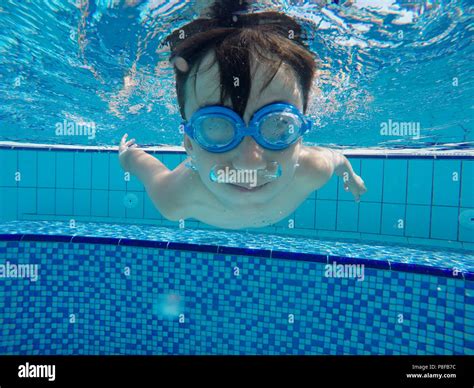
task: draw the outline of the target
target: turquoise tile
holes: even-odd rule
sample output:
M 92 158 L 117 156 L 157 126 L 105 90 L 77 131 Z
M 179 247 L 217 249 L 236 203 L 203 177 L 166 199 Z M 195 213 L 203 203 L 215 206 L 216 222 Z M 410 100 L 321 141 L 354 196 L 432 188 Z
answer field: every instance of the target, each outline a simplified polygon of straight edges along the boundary
M 337 231 L 346 231 L 353 232 L 357 231 L 358 223 L 358 212 L 359 208 L 358 204 L 353 201 L 339 201 L 337 205 Z
M 446 207 L 432 206 L 431 227 L 431 238 L 441 239 L 446 240 L 457 240 L 458 222 L 458 207 Z
M 462 178 L 461 201 L 461 207 L 469 207 L 474 208 L 474 161 L 468 160 L 462 160 Z
M 126 181 L 126 187 L 127 191 L 144 191 L 144 187 L 142 183 L 136 176 L 132 175 L 131 175 L 129 181 Z
M 315 211 L 315 200 L 305 200 L 298 208 L 295 212 L 295 228 L 303 228 L 307 229 L 309 228 L 314 229 Z
M 73 208 L 73 204 L 74 190 L 70 189 L 56 189 L 56 193 L 55 210 L 56 215 L 74 215 Z
M 361 202 L 381 202 L 382 198 L 382 188 L 383 166 L 384 161 L 380 159 L 361 159 L 361 176 L 368 190 L 365 194 L 361 196 Z
M 94 190 L 108 190 L 109 186 L 109 153 L 92 153 L 92 167 L 91 188 Z M 113 153 L 112 157 L 116 155 Z
M 407 170 L 408 165 L 407 160 L 388 159 L 384 161 L 383 196 L 383 203 L 405 203 L 406 201 Z
M 339 177 L 338 188 L 338 199 L 339 201 L 344 200 L 352 201 L 355 199 L 354 198 L 353 194 L 349 191 L 345 191 L 344 189 L 344 185 L 343 176 Z M 360 175 L 360 170 L 361 164 L 360 159 L 349 159 L 353 169 L 356 174 Z
M 315 224 L 317 229 L 328 230 L 336 230 L 336 206 L 337 202 L 329 200 L 321 200 L 317 199 L 316 202 L 316 220 Z
M 79 216 L 89 216 L 91 212 L 91 190 L 76 189 L 74 192 L 74 215 Z
M 58 151 L 56 155 L 56 188 L 73 188 L 74 172 L 74 154 L 71 152 L 62 152 Z
M 36 206 L 37 202 L 36 193 L 36 188 L 18 188 L 18 213 L 20 217 L 24 214 L 36 214 Z
M 129 218 L 142 219 L 144 215 L 144 206 L 143 202 L 144 198 L 144 193 L 142 192 L 137 191 L 133 192 L 134 191 L 128 191 L 126 195 L 128 195 L 133 194 L 135 199 L 136 197 L 136 202 L 132 208 L 127 208 L 126 206 L 126 218 Z M 127 202 L 126 200 L 125 203 Z
M 380 233 L 381 207 L 382 205 L 379 203 L 373 203 L 361 202 L 359 206 L 359 226 L 358 230 L 362 233 Z
M 14 220 L 18 219 L 17 215 L 18 207 L 18 192 L 16 187 L 0 187 L 0 220 Z M 1 231 L 1 225 L 0 228 Z
M 92 161 L 91 153 L 81 152 L 75 152 L 74 155 L 74 188 L 79 189 L 91 189 Z
M 21 150 L 18 154 L 18 170 L 21 174 L 21 178 L 18 183 L 18 187 L 29 187 L 33 188 L 37 187 L 37 151 L 27 150 Z
M 318 190 L 316 192 L 316 198 L 318 199 L 329 200 L 337 200 L 338 180 L 339 178 L 334 174 L 328 182 L 322 187 Z
M 124 171 L 120 165 L 118 158 L 113 157 L 113 155 L 110 155 L 109 162 L 109 190 L 113 190 L 126 191 L 126 179 L 130 179 L 132 175 L 129 173 Z
M 104 217 L 108 216 L 109 191 L 105 190 L 92 190 L 91 195 L 91 215 L 94 216 Z
M 474 222 L 469 221 L 474 217 L 474 208 L 460 208 L 460 217 L 459 217 L 461 221 L 459 227 L 459 240 L 465 242 L 474 242 Z
M 163 218 L 159 211 L 156 208 L 153 204 L 148 195 L 144 195 L 144 218 L 149 219 L 154 219 L 159 220 Z
M 53 151 L 42 151 L 37 154 L 38 175 L 37 180 L 37 186 L 43 188 L 54 188 L 56 179 L 56 153 Z
M 127 193 L 124 191 L 109 191 L 109 204 L 108 209 L 109 213 L 109 217 L 125 217 L 125 207 L 123 201 L 124 197 Z
M 37 195 L 38 196 L 37 203 L 37 208 L 38 206 L 37 212 L 38 214 L 47 215 L 55 215 L 55 204 L 56 200 L 55 189 L 47 188 L 37 188 Z
M 181 155 L 179 154 L 164 154 L 162 160 L 162 161 L 166 166 L 168 169 L 172 171 L 173 170 L 181 163 Z
M 382 234 L 391 235 L 398 235 L 403 236 L 405 227 L 405 205 L 391 204 L 383 204 L 382 209 Z
M 17 155 L 18 151 L 14 151 L 10 150 L 0 149 L 0 187 L 17 187 L 17 182 L 15 179 L 15 175 L 17 171 Z
M 426 205 L 431 205 L 431 203 L 433 184 L 432 180 L 433 176 L 433 160 L 424 160 L 410 159 L 408 163 L 408 176 L 407 199 L 407 203 L 411 204 Z
M 409 237 L 429 238 L 430 234 L 430 223 L 431 211 L 430 206 L 418 205 L 407 205 L 406 214 L 406 230 L 405 235 Z
M 459 206 L 460 187 L 461 175 L 461 165 L 459 160 L 436 160 L 434 164 L 433 205 L 455 206 Z

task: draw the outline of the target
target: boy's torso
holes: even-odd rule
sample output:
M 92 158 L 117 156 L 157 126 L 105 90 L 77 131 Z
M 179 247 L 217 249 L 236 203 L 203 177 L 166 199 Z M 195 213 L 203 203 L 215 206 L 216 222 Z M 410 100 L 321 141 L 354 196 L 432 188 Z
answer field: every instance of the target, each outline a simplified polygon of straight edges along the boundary
M 236 229 L 268 226 L 274 224 L 290 215 L 308 196 L 315 188 L 307 182 L 309 174 L 304 167 L 297 169 L 292 181 L 269 201 L 260 205 L 238 206 L 227 206 L 220 202 L 215 196 L 202 182 L 197 172 L 187 168 L 184 161 L 171 172 L 176 178 L 176 186 L 175 193 L 179 193 L 175 199 L 179 208 L 179 219 L 193 218 L 213 226 L 230 229 Z M 308 165 L 301 159 L 310 156 L 309 152 L 302 152 L 299 162 L 303 166 Z

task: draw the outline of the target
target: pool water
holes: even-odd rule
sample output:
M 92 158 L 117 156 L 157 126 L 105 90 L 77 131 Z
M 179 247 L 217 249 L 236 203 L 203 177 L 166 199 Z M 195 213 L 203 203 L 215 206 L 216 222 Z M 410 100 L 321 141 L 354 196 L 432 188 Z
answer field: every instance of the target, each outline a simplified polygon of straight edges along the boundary
M 167 35 L 199 15 L 206 1 L 158 1 L 52 0 L 37 2 L 6 0 L 0 6 L 0 354 L 17 355 L 115 354 L 310 355 L 409 354 L 432 355 L 474 355 L 474 160 L 471 103 L 474 89 L 472 53 L 472 7 L 467 0 L 430 1 L 360 0 L 334 2 L 290 0 L 252 2 L 255 12 L 272 7 L 301 21 L 309 44 L 323 65 L 312 86 L 308 113 L 314 124 L 303 143 L 341 149 L 369 190 L 357 204 L 336 177 L 312 194 L 288 217 L 265 228 L 225 231 L 193 219 L 170 221 L 157 211 L 137 178 L 125 176 L 117 157 L 117 143 L 125 132 L 171 170 L 187 159 L 178 128 L 181 124 L 168 48 L 162 44 Z M 416 132 L 401 133 L 391 130 L 397 126 L 413 128 Z

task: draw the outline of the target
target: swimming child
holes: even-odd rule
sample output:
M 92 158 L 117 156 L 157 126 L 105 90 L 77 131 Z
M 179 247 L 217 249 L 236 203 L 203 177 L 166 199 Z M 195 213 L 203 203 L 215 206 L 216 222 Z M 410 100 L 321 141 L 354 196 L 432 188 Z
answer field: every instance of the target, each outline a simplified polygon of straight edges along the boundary
M 173 32 L 167 39 L 171 49 L 170 60 L 175 69 L 178 102 L 183 119 L 184 145 L 188 158 L 172 171 L 154 157 L 139 149 L 134 139 L 127 141 L 127 133 L 123 136 L 119 148 L 119 158 L 123 169 L 138 177 L 154 204 L 163 216 L 173 221 L 192 218 L 220 228 L 237 229 L 271 225 L 290 215 L 311 193 L 325 185 L 333 174 L 342 177 L 345 189 L 353 194 L 357 202 L 366 190 L 363 180 L 354 172 L 348 160 L 340 153 L 330 149 L 302 144 L 302 135 L 311 128 L 311 123 L 304 113 L 307 109 L 309 94 L 317 66 L 315 58 L 304 42 L 301 27 L 293 18 L 278 12 L 245 13 L 249 7 L 246 1 L 217 1 L 209 10 L 207 17 L 202 17 Z

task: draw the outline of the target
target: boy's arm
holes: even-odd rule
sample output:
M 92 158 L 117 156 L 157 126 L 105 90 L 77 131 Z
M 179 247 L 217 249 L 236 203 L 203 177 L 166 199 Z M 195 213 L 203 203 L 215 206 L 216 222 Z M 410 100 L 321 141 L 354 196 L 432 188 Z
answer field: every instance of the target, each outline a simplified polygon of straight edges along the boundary
M 363 180 L 356 174 L 347 158 L 339 152 L 329 149 L 321 147 L 307 147 L 310 151 L 310 157 L 309 157 L 311 169 L 317 178 L 316 181 L 323 181 L 316 189 L 322 186 L 330 179 L 333 174 L 343 178 L 344 185 L 344 189 L 351 192 L 354 195 L 356 202 L 360 202 L 360 196 L 367 191 Z
M 138 149 L 135 143 L 135 139 L 128 141 L 126 133 L 121 140 L 119 148 L 119 158 L 122 168 L 126 171 L 136 176 L 143 184 L 151 200 L 158 209 L 167 219 L 174 219 L 173 213 L 174 205 L 172 191 L 173 186 L 172 183 L 171 171 L 162 163 L 156 158 L 142 150 Z

